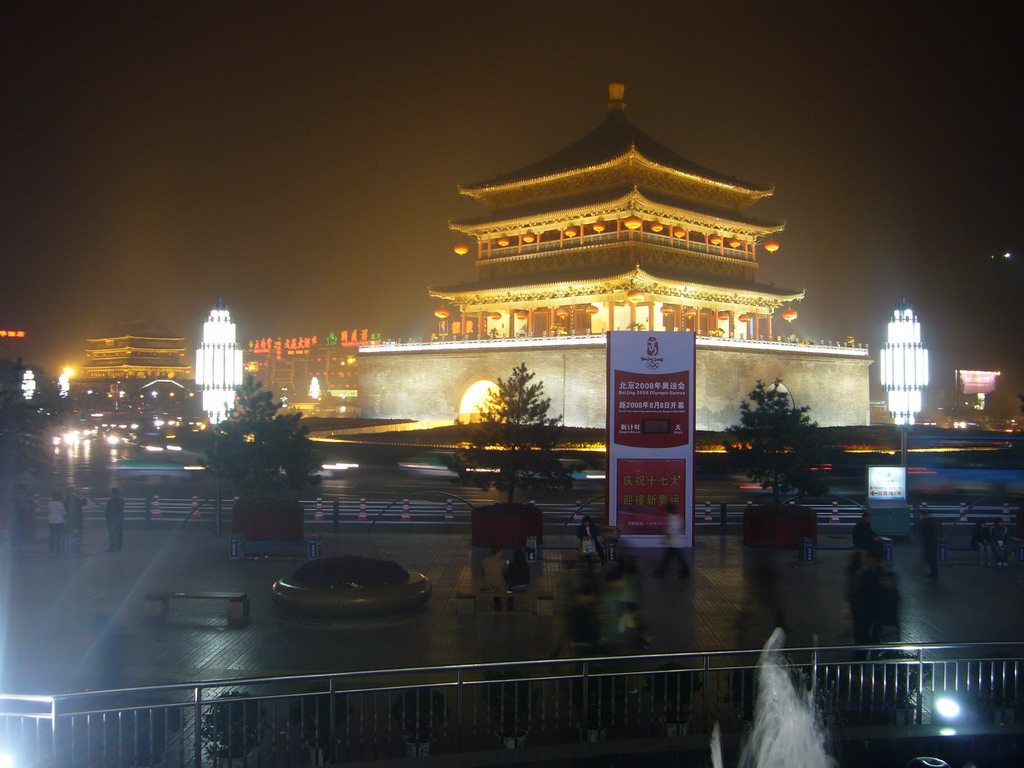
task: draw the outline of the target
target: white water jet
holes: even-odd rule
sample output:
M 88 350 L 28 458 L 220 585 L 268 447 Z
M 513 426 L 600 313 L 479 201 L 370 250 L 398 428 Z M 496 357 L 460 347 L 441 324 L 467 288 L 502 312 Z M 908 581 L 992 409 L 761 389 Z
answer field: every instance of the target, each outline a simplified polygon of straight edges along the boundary
M 777 627 L 764 647 L 758 665 L 754 725 L 740 755 L 738 768 L 837 768 L 838 762 L 826 752 L 826 733 L 810 690 L 804 690 L 795 685 L 790 670 L 784 665 L 781 650 L 786 634 Z M 717 722 L 711 744 L 712 765 L 717 768 L 723 765 Z

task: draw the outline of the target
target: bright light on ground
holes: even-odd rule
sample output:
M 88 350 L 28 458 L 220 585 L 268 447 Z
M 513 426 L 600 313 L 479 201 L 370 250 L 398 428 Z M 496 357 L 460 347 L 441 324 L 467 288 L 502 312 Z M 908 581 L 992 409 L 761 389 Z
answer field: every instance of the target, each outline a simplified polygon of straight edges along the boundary
M 942 717 L 949 719 L 953 719 L 959 716 L 961 709 L 958 703 L 952 699 L 943 697 L 937 700 L 935 704 L 936 710 Z

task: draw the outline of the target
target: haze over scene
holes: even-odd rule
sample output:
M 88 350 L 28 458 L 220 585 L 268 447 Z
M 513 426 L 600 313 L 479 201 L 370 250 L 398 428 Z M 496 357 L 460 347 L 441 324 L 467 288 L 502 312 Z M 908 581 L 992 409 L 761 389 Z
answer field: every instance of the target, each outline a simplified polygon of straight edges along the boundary
M 3 275 L 0 284 L 0 328 L 25 329 L 27 338 L 2 342 L 0 354 L 52 367 L 81 362 L 84 340 L 131 320 L 152 319 L 195 344 L 209 307 L 222 296 L 238 322 L 241 340 L 367 328 L 389 338 L 424 337 L 435 324 L 427 288 L 474 278 L 472 259 L 451 252 L 462 239 L 446 222 L 483 213 L 455 188 L 528 165 L 572 143 L 604 119 L 608 82 L 625 82 L 628 119 L 673 151 L 716 171 L 776 187 L 775 196 L 749 211 L 757 219 L 786 219 L 779 252 L 762 256 L 761 281 L 807 289 L 791 331 L 805 338 L 862 341 L 877 352 L 896 301 L 906 296 L 923 322 L 935 383 L 951 387 L 954 367 L 1002 370 L 1001 391 L 1024 392 L 1018 302 L 1021 285 L 1020 245 L 1020 130 L 1015 107 L 1022 73 L 1009 6 L 983 3 L 969 13 L 936 10 L 934 5 L 754 3 L 594 2 L 20 3 L 3 9 Z

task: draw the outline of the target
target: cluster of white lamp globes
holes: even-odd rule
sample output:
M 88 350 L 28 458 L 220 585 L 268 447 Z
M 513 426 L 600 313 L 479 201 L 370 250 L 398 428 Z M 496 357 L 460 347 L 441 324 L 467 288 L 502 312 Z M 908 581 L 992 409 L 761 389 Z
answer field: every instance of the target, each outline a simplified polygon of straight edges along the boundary
M 202 398 L 202 406 L 212 425 L 222 423 L 233 411 L 235 406 L 236 388 L 242 384 L 242 351 L 236 340 L 236 327 L 226 306 L 219 300 L 204 324 L 202 342 L 196 353 L 196 384 Z
M 922 393 L 928 384 L 928 352 L 921 340 L 921 324 L 904 298 L 897 306 L 888 325 L 887 340 L 881 351 L 881 382 L 888 396 L 888 408 L 897 426 L 908 427 L 914 424 L 916 415 L 922 410 Z

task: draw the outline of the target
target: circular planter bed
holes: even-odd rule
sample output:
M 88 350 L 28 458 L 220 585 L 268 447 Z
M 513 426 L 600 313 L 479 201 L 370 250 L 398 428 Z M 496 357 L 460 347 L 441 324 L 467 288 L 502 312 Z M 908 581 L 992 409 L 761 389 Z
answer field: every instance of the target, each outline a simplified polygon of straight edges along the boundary
M 307 564 L 291 576 L 278 579 L 273 585 L 272 596 L 274 603 L 284 610 L 302 615 L 323 618 L 345 618 L 395 614 L 419 608 L 429 600 L 432 590 L 431 582 L 422 573 L 409 573 L 395 563 L 349 556 L 344 558 L 331 558 Z

